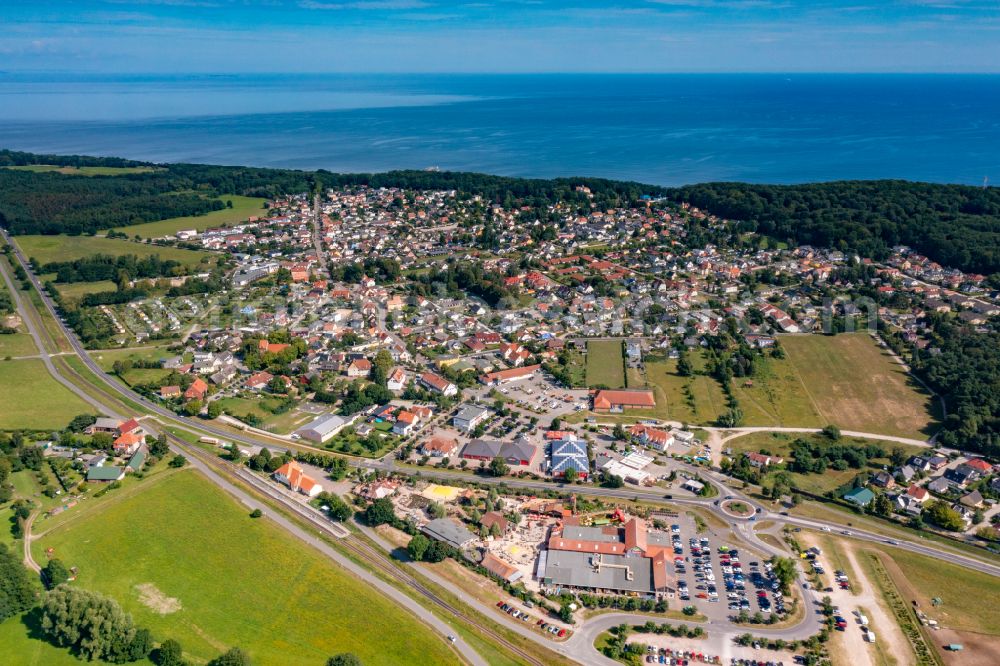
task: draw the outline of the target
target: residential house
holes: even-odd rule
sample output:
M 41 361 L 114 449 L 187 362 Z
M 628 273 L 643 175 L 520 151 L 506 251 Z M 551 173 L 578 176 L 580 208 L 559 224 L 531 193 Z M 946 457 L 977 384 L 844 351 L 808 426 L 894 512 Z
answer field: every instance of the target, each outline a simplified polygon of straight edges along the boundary
M 965 506 L 974 509 L 982 508 L 984 503 L 984 499 L 982 495 L 978 490 L 971 491 L 973 492 L 968 493 L 960 498 L 960 503 Z
M 444 437 L 436 436 L 424 441 L 419 447 L 418 452 L 422 455 L 433 457 L 451 457 L 457 454 L 459 446 L 457 440 Z
M 419 383 L 426 388 L 434 392 L 438 393 L 447 397 L 456 395 L 458 391 L 457 386 L 441 376 L 431 372 L 424 372 L 419 379 Z
M 745 455 L 750 465 L 757 468 L 766 468 L 773 464 L 780 464 L 783 462 L 783 458 L 754 452 L 747 452 Z
M 885 471 L 880 471 L 871 476 L 871 483 L 876 486 L 887 489 L 895 488 L 895 480 L 891 474 Z
M 209 388 L 206 382 L 197 376 L 184 393 L 184 400 L 203 400 L 205 397 Z
M 299 492 L 309 497 L 314 497 L 324 491 L 322 485 L 307 475 L 301 465 L 294 461 L 290 461 L 277 469 L 273 475 L 275 479 L 295 492 Z
M 400 410 L 396 416 L 396 420 L 392 429 L 392 433 L 402 436 L 408 436 L 417 426 L 419 419 L 417 415 L 410 411 L 406 410 Z
M 364 378 L 368 377 L 372 368 L 372 362 L 363 358 L 352 360 L 347 369 L 347 376 L 350 378 Z
M 387 379 L 387 388 L 392 391 L 402 391 L 405 387 L 408 380 L 407 372 L 401 367 L 395 367 L 390 373 Z
M 505 518 L 501 512 L 497 511 L 491 511 L 483 514 L 480 521 L 480 525 L 488 530 L 492 530 L 493 526 L 496 525 L 501 535 L 506 533 L 513 525 Z
M 861 487 L 853 489 L 843 494 L 842 498 L 846 501 L 853 503 L 860 507 L 865 507 L 874 500 L 875 495 L 870 489 Z

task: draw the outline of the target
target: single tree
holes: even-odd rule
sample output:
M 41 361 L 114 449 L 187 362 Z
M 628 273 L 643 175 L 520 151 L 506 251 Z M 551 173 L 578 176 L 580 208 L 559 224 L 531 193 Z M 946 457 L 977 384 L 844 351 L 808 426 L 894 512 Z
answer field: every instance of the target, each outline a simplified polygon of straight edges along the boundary
M 251 662 L 250 658 L 243 650 L 238 647 L 234 647 L 209 662 L 207 666 L 250 666 Z
M 510 468 L 504 459 L 500 456 L 496 456 L 491 461 L 489 467 L 490 473 L 495 477 L 502 477 L 509 473 Z
M 41 577 L 46 588 L 50 590 L 68 581 L 70 575 L 69 571 L 57 557 L 48 561 L 45 567 L 42 568 Z
M 407 546 L 407 551 L 412 560 L 417 561 L 422 561 L 430 545 L 430 540 L 425 536 L 421 534 L 415 534 L 410 540 Z
M 184 666 L 183 651 L 179 642 L 173 639 L 167 639 L 153 652 L 152 659 L 157 666 Z

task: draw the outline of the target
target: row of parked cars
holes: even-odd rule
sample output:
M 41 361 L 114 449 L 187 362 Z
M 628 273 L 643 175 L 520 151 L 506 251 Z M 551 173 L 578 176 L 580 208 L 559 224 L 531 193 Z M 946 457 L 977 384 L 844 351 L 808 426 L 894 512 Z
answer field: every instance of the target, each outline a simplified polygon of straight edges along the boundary
M 657 648 L 654 646 L 647 646 L 647 650 L 646 663 L 655 663 L 666 664 L 669 666 L 687 666 L 694 663 L 721 664 L 721 659 L 717 656 L 689 650 L 673 650 L 670 648 Z
M 528 613 L 516 608 L 513 604 L 509 604 L 501 600 L 497 602 L 496 606 L 501 610 L 512 617 L 526 622 L 533 618 Z M 555 625 L 548 624 L 543 620 L 537 620 L 536 625 L 542 630 L 552 634 L 561 638 L 566 636 L 566 630 Z

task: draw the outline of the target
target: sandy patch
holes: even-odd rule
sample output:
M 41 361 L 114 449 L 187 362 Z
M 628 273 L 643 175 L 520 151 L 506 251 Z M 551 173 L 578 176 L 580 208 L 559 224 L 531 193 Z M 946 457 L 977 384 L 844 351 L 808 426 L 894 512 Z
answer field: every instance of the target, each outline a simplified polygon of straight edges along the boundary
M 152 583 L 145 583 L 134 586 L 138 593 L 140 602 L 149 609 L 161 615 L 168 615 L 179 611 L 182 607 L 180 600 L 175 598 L 169 597 L 162 592 Z

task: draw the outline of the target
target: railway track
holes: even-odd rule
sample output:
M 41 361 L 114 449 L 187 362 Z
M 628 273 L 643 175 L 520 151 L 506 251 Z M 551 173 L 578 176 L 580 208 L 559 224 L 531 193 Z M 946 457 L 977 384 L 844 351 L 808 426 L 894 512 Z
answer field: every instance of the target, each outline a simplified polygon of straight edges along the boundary
M 385 561 L 384 554 L 372 547 L 355 539 L 346 539 L 340 543 L 360 557 L 368 564 L 373 566 L 383 573 L 408 586 L 445 611 L 475 628 L 480 633 L 489 637 L 491 641 L 501 645 L 528 663 L 538 666 L 544 666 L 545 663 L 517 646 L 505 638 L 496 631 L 457 609 L 428 588 L 414 577 L 402 571 L 397 567 Z

